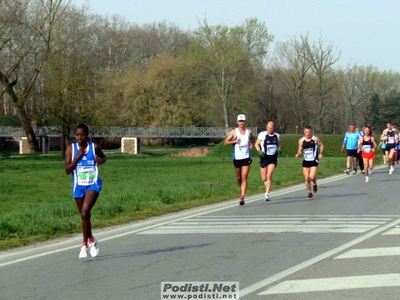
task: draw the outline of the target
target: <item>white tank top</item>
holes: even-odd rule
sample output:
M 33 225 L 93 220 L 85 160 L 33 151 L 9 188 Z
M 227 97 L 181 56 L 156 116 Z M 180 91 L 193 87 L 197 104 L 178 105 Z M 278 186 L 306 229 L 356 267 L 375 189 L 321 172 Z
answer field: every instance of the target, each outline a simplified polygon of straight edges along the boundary
M 251 154 L 249 145 L 250 141 L 250 136 L 249 131 L 247 128 L 244 134 L 241 134 L 238 128 L 235 129 L 236 134 L 234 138 L 232 139 L 240 139 L 240 143 L 238 143 L 234 144 L 233 153 L 233 159 L 238 160 L 245 159 L 251 157 Z

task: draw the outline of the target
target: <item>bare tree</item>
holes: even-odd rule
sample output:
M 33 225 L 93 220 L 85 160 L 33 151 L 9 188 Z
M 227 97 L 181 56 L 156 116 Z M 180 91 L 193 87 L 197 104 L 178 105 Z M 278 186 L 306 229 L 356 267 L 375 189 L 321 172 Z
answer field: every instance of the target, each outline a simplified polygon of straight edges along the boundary
M 378 88 L 378 82 L 379 72 L 376 67 L 368 66 L 367 67 L 361 66 L 354 66 L 344 72 L 342 76 L 343 76 L 342 84 L 344 100 L 347 108 L 346 113 L 346 122 L 351 123 L 364 122 L 362 116 L 363 106 L 367 105 L 370 99 Z
M 64 19 L 58 25 L 54 30 L 54 35 L 53 44 L 58 50 L 54 51 L 50 54 L 46 65 L 44 66 L 39 79 L 40 85 L 41 95 L 43 99 L 41 110 L 47 115 L 55 116 L 61 121 L 62 133 L 63 137 L 62 150 L 68 145 L 72 127 L 84 120 L 88 120 L 93 114 L 90 104 L 93 97 L 95 87 L 100 84 L 95 84 L 96 72 L 96 59 L 91 51 L 90 44 L 87 39 L 92 28 L 90 26 L 92 18 L 86 14 L 85 8 L 81 9 L 71 6 L 65 13 Z
M 0 56 L 2 63 L 0 67 L 0 80 L 4 88 L 5 92 L 9 96 L 23 126 L 32 153 L 39 153 L 39 147 L 31 122 L 31 118 L 26 106 L 37 79 L 43 67 L 49 56 L 52 52 L 58 50 L 53 48 L 54 30 L 57 25 L 63 18 L 63 13 L 67 6 L 62 4 L 62 0 L 31 0 L 18 1 L 8 0 L 4 0 L 0 2 Z
M 335 91 L 338 87 L 338 83 L 336 71 L 333 69 L 333 65 L 339 60 L 339 56 L 334 51 L 332 45 L 325 45 L 321 37 L 318 42 L 311 45 L 308 39 L 308 36 L 301 36 L 302 45 L 305 47 L 305 52 L 306 56 L 304 58 L 310 62 L 311 66 L 311 70 L 316 82 L 314 93 L 315 101 L 315 105 L 313 105 L 315 118 L 314 125 L 316 132 L 326 132 L 326 118 L 330 113 L 338 107 L 335 104 Z
M 295 125 L 301 127 L 309 124 L 309 120 L 310 100 L 314 92 L 316 85 L 310 73 L 311 73 L 312 64 L 308 56 L 307 50 L 302 41 L 293 38 L 289 41 L 284 43 L 277 43 L 273 60 L 273 66 L 274 72 L 286 88 L 293 103 L 287 103 L 288 106 L 294 107 L 296 115 L 290 117 L 298 120 L 300 123 Z

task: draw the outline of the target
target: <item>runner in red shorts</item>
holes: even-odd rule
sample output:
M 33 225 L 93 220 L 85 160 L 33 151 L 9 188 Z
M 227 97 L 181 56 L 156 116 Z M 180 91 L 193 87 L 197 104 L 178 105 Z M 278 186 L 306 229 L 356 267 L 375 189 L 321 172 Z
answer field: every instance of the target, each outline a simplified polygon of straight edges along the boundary
M 364 136 L 360 138 L 357 152 L 361 152 L 361 155 L 364 163 L 365 177 L 365 183 L 369 182 L 369 178 L 370 170 L 374 169 L 375 150 L 377 147 L 376 141 L 372 135 L 372 131 L 370 126 L 365 126 L 364 132 L 365 134 Z

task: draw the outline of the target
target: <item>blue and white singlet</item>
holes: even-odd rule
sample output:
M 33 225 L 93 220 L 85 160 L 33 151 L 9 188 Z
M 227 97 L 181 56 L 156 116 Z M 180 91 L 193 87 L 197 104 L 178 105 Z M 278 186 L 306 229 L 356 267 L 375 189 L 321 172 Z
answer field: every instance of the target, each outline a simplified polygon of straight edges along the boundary
M 73 171 L 72 178 L 73 191 L 77 185 L 82 186 L 89 186 L 95 184 L 99 181 L 101 181 L 99 174 L 96 160 L 95 147 L 94 143 L 88 141 L 88 144 L 84 154 L 79 161 L 76 167 Z M 72 146 L 71 161 L 75 158 L 79 150 L 78 143 L 73 143 Z

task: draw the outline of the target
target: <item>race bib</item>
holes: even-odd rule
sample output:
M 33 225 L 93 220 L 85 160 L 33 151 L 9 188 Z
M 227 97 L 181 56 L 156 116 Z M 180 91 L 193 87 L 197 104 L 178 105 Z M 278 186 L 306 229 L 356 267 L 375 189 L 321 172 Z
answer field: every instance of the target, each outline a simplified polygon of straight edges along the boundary
M 314 159 L 314 149 L 312 148 L 306 148 L 308 149 L 304 149 L 303 156 L 305 161 L 314 161 L 315 157 Z
M 88 186 L 94 184 L 95 174 L 95 167 L 93 166 L 85 166 L 87 167 L 82 166 L 78 166 L 77 169 L 78 185 L 84 186 Z
M 390 144 L 394 144 L 395 142 L 395 137 L 389 136 L 388 139 L 388 143 Z
M 247 153 L 249 148 L 248 145 L 244 146 L 240 146 L 238 147 L 240 152 L 246 153 L 246 151 Z
M 275 155 L 277 151 L 277 146 L 275 145 L 267 145 L 267 147 L 266 151 L 267 155 Z
M 369 145 L 363 145 L 362 147 L 362 151 L 367 153 L 371 152 L 371 146 Z

